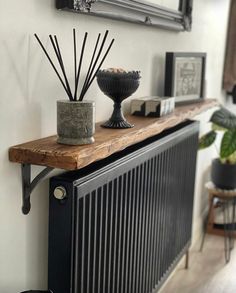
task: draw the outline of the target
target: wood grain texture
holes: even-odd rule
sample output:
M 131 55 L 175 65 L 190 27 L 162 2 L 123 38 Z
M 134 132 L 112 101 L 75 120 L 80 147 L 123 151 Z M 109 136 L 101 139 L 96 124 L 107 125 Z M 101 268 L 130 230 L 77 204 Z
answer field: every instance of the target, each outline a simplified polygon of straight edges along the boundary
M 102 159 L 131 145 L 139 142 L 145 139 L 160 133 L 164 130 L 172 127 L 188 119 L 190 119 L 204 111 L 218 105 L 217 101 L 212 99 L 208 99 L 200 103 L 192 104 L 179 107 L 176 108 L 173 114 L 165 116 L 161 118 L 152 118 L 132 116 L 131 115 L 127 117 L 128 121 L 136 126 L 131 129 L 109 129 L 101 128 L 99 123 L 96 124 L 95 143 L 90 145 L 76 146 L 61 145 L 56 142 L 57 136 L 52 136 L 11 147 L 9 150 L 9 159 L 11 162 L 32 164 L 46 166 L 68 170 L 75 170 L 86 166 L 93 162 Z

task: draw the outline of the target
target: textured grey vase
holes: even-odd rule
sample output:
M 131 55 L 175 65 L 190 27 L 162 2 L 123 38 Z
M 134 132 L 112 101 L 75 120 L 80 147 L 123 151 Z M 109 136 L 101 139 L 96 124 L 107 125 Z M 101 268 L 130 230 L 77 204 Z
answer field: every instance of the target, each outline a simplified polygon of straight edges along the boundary
M 91 101 L 86 101 L 78 102 L 80 101 L 59 100 L 57 103 L 57 131 L 58 137 L 57 142 L 62 144 L 73 145 L 77 145 L 90 144 L 94 142 L 93 135 L 95 131 L 95 102 Z

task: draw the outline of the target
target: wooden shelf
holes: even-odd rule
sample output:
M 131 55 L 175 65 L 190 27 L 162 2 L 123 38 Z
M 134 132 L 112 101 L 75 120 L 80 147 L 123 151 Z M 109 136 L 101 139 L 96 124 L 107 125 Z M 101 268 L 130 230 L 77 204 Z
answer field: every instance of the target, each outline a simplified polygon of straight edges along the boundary
M 217 101 L 212 99 L 208 99 L 202 102 L 179 107 L 176 108 L 173 114 L 165 116 L 161 118 L 151 118 L 132 116 L 127 117 L 128 121 L 135 125 L 132 129 L 109 129 L 101 128 L 99 123 L 96 124 L 95 143 L 90 145 L 78 146 L 69 146 L 56 143 L 57 136 L 52 136 L 14 146 L 9 149 L 9 160 L 21 164 L 22 178 L 22 211 L 25 215 L 29 213 L 31 206 L 30 200 L 32 191 L 41 180 L 55 168 L 67 170 L 76 170 L 109 156 L 116 152 L 120 151 L 131 145 L 135 144 L 160 133 L 164 130 L 173 127 L 186 120 L 190 119 L 206 110 L 218 105 Z M 31 165 L 46 166 L 33 180 L 31 177 Z
M 200 103 L 193 104 L 177 107 L 173 114 L 165 116 L 161 118 L 151 118 L 132 116 L 127 117 L 128 121 L 135 125 L 133 129 L 109 129 L 101 128 L 99 123 L 96 124 L 95 143 L 90 145 L 80 146 L 69 146 L 56 143 L 57 136 L 52 136 L 11 147 L 9 150 L 9 157 L 10 161 L 23 164 L 29 164 L 38 165 L 67 170 L 75 170 L 86 166 L 93 162 L 102 159 L 131 145 L 142 141 L 147 138 L 160 133 L 166 129 L 174 126 L 188 119 L 190 119 L 204 111 L 218 105 L 217 101 L 212 99 L 208 99 Z

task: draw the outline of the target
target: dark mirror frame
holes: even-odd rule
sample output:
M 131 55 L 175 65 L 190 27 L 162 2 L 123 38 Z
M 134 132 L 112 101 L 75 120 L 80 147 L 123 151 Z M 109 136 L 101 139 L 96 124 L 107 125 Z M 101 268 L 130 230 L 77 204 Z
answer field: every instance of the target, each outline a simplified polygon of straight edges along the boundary
M 174 10 L 166 8 L 162 6 L 152 4 L 147 1 L 135 0 L 56 0 L 56 8 L 76 12 L 97 16 L 132 22 L 146 25 L 155 26 L 178 31 L 190 31 L 192 22 L 192 14 L 193 0 L 179 0 L 179 10 Z

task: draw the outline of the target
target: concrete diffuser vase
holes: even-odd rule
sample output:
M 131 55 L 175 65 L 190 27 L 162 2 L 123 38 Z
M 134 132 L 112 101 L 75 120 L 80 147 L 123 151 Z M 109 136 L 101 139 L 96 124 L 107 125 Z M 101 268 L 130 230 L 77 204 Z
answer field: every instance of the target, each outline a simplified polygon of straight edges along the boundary
M 62 144 L 73 145 L 79 145 L 90 144 L 94 142 L 93 134 L 95 133 L 95 103 L 92 101 L 82 101 L 85 95 L 94 80 L 113 44 L 114 40 L 113 38 L 103 55 L 103 49 L 108 35 L 108 31 L 106 31 L 100 43 L 101 34 L 99 32 L 95 45 L 86 75 L 83 83 L 80 87 L 80 92 L 78 92 L 81 71 L 88 33 L 86 32 L 83 40 L 79 58 L 77 59 L 77 49 L 76 32 L 73 28 L 74 59 L 74 79 L 75 85 L 73 94 L 67 77 L 63 60 L 57 36 L 49 35 L 50 40 L 56 56 L 61 72 L 59 72 L 36 33 L 35 36 L 39 44 L 44 52 L 61 83 L 69 99 L 70 100 L 59 100 L 57 103 L 57 129 L 58 137 L 57 142 Z
M 57 103 L 57 131 L 58 137 L 57 142 L 62 144 L 73 145 L 77 145 L 90 144 L 94 142 L 93 136 L 95 132 L 95 102 L 91 101 L 73 101 L 73 102 L 65 100 L 58 100 Z

